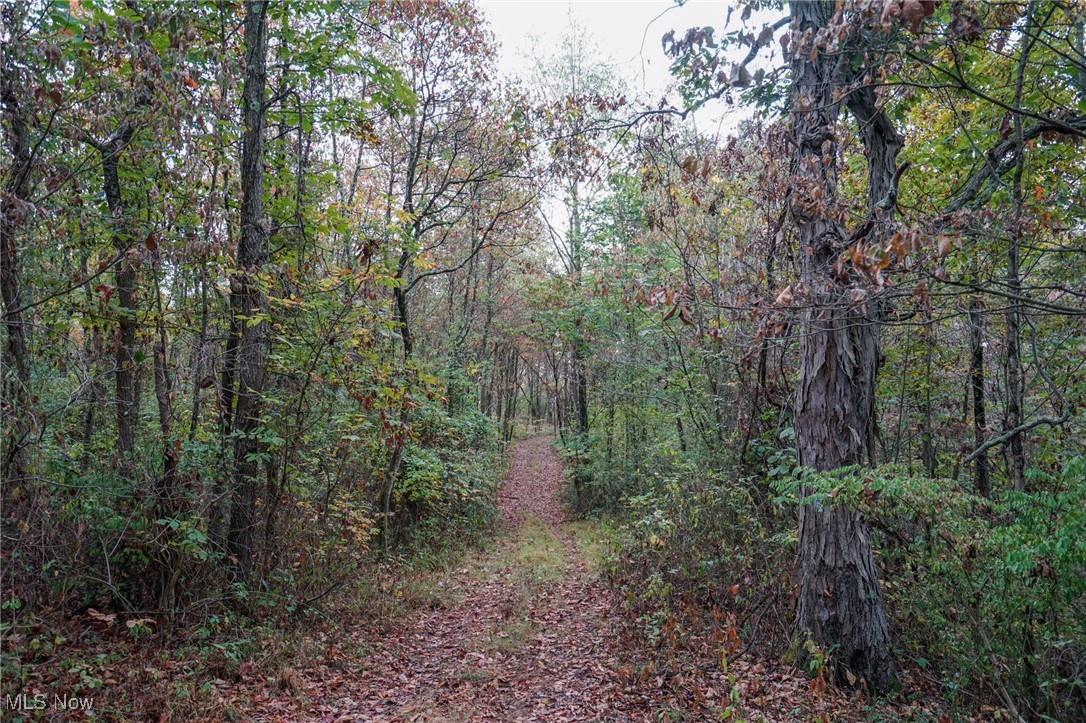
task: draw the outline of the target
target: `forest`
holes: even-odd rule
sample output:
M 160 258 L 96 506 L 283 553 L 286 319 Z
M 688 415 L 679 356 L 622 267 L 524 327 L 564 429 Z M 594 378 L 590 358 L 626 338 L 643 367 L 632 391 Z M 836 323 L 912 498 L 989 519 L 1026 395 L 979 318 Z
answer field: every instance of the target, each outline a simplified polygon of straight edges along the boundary
M 643 32 L 670 62 L 670 91 L 648 98 L 612 69 L 596 37 L 575 25 L 513 74 L 478 0 L 13 0 L 0 2 L 2 381 L 0 435 L 0 720 L 463 721 L 1086 721 L 1086 276 L 1086 5 L 1071 0 L 732 0 L 711 27 L 653 24 Z M 736 120 L 717 127 L 694 120 L 704 107 L 724 107 Z

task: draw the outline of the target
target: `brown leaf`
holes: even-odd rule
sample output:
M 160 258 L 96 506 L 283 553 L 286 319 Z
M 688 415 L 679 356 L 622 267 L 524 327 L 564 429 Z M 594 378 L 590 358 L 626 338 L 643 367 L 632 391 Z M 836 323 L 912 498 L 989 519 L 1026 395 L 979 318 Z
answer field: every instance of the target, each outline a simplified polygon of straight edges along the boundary
M 1012 119 L 1011 113 L 1007 112 L 1003 117 L 999 127 L 999 131 L 1000 135 L 1003 139 L 1007 139 L 1011 134 L 1013 130 Z
M 920 281 L 914 289 L 913 294 L 913 298 L 919 303 L 926 305 L 930 303 L 930 294 L 926 281 Z
M 87 613 L 88 617 L 98 621 L 106 623 L 108 625 L 112 625 L 116 618 L 116 614 L 114 613 L 105 614 L 100 612 L 93 608 L 88 608 Z
M 776 296 L 775 303 L 779 306 L 787 306 L 792 303 L 794 296 L 793 287 L 789 284 Z
M 957 238 L 946 234 L 940 234 L 937 238 L 937 258 L 941 259 L 946 257 L 957 242 Z

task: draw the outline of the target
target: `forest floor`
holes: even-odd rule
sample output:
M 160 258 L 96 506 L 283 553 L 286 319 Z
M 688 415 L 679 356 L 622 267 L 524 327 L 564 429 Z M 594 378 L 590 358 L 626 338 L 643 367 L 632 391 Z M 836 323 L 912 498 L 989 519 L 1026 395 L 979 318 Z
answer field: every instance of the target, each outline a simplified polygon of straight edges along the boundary
M 547 437 L 522 440 L 512 448 L 508 477 L 499 497 L 503 531 L 491 548 L 461 562 L 429 586 L 427 604 L 381 631 L 359 631 L 354 639 L 338 641 L 304 667 L 289 669 L 275 680 L 280 692 L 246 698 L 247 718 L 268 721 L 588 721 L 720 720 L 724 718 L 755 721 L 840 720 L 941 720 L 928 706 L 903 703 L 874 706 L 817 685 L 787 666 L 742 658 L 727 672 L 714 663 L 670 659 L 665 665 L 631 634 L 617 595 L 598 574 L 599 543 L 592 524 L 565 522 L 559 496 L 562 466 Z
M 77 691 L 94 698 L 93 711 L 46 711 L 46 720 L 257 721 L 276 723 L 371 721 L 405 722 L 462 721 L 680 721 L 727 720 L 779 722 L 810 721 L 919 721 L 950 723 L 939 708 L 937 685 L 907 678 L 904 694 L 880 703 L 830 687 L 778 661 L 758 657 L 756 644 L 723 670 L 718 643 L 684 641 L 666 648 L 650 646 L 624 608 L 621 593 L 600 572 L 606 546 L 597 523 L 565 520 L 560 495 L 562 464 L 546 436 L 518 441 L 511 449 L 507 479 L 498 496 L 502 529 L 484 549 L 470 549 L 439 570 L 422 571 L 382 565 L 365 578 L 371 597 L 349 601 L 350 608 L 297 620 L 295 629 L 242 630 L 237 641 L 224 632 L 202 637 L 115 624 L 116 615 L 91 612 L 70 622 L 69 630 L 38 630 L 34 639 L 56 647 L 28 665 L 22 692 Z M 0 708 L 0 721 L 21 719 Z

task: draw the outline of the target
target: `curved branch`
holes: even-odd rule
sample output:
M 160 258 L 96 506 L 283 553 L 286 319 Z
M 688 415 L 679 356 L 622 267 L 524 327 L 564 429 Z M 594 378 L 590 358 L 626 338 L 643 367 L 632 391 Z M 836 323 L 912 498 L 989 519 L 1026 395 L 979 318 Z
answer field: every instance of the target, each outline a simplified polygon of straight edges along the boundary
M 1071 415 L 1069 411 L 1058 417 L 1042 417 L 1008 430 L 999 436 L 984 443 L 961 462 L 963 466 L 970 463 L 993 447 L 1006 443 L 1016 436 L 1042 425 L 1060 426 L 1070 420 Z

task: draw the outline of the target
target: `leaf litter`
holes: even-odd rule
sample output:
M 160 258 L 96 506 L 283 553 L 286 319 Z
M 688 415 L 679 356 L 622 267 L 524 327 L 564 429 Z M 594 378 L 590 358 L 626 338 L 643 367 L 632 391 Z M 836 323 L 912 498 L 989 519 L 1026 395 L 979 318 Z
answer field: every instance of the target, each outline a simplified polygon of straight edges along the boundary
M 765 721 L 860 720 L 876 714 L 899 720 L 950 720 L 938 712 L 934 695 L 923 695 L 927 703 L 907 703 L 902 697 L 879 705 L 810 680 L 788 665 L 747 655 L 724 669 L 716 652 L 693 646 L 688 651 L 670 651 L 665 659 L 641 640 L 624 611 L 619 594 L 591 569 L 565 520 L 559 496 L 563 465 L 545 436 L 520 441 L 512 449 L 508 478 L 497 500 L 504 532 L 494 547 L 453 572 L 453 584 L 461 595 L 452 602 L 432 605 L 391 623 L 391 629 L 358 630 L 302 671 L 280 688 L 294 694 L 250 697 L 252 720 L 344 722 L 351 721 L 423 722 L 436 721 L 624 721 L 749 719 Z M 559 575 L 540 574 L 539 568 L 558 559 Z

